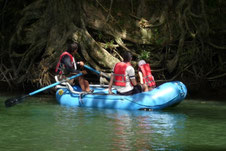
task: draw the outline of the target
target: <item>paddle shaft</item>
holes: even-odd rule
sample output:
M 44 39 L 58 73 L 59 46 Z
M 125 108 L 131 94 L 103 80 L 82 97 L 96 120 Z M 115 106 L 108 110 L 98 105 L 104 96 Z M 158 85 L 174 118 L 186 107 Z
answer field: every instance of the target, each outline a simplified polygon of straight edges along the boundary
M 73 79 L 82 75 L 82 73 L 80 73 L 75 75 L 74 75 L 70 77 L 65 80 L 60 81 L 52 84 L 48 86 L 42 88 L 32 92 L 26 95 L 19 97 L 15 98 L 11 98 L 5 101 L 5 105 L 6 107 L 10 107 L 19 103 L 23 101 L 23 99 L 29 96 L 31 96 L 38 93 L 50 88 L 51 88 L 59 84 L 68 80 L 69 80 Z
M 109 80 L 110 80 L 110 76 L 109 78 L 105 73 L 101 72 L 98 71 L 86 65 L 84 65 L 84 67 L 96 73 L 101 76 L 103 76 Z
M 82 75 L 82 73 L 78 73 L 80 74 L 77 74 L 68 78 L 66 79 L 68 80 L 63 80 L 52 84 L 37 90 L 28 94 L 30 96 L 31 96 L 38 93 L 50 88 L 51 88 L 62 83 L 62 82 L 66 82 L 65 81 L 73 79 Z

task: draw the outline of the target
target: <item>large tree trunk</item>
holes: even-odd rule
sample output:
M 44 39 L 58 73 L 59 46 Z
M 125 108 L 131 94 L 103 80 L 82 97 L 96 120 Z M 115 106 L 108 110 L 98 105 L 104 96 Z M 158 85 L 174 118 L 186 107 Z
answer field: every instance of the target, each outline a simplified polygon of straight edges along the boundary
M 215 28 L 208 19 L 214 10 L 209 3 L 203 0 L 195 1 L 194 0 L 188 1 L 183 0 L 177 1 L 169 0 L 165 1 L 151 0 L 111 0 L 107 1 L 103 0 L 98 0 L 94 1 L 90 0 L 37 0 L 33 2 L 22 2 L 15 5 L 11 2 L 1 0 L 3 8 L 1 14 L 2 22 L 0 34 L 1 46 L 1 53 L 0 80 L 7 83 L 11 87 L 25 83 L 37 84 L 43 86 L 51 83 L 54 75 L 54 70 L 60 54 L 65 50 L 68 40 L 77 41 L 81 46 L 81 51 L 76 58 L 83 61 L 98 70 L 106 72 L 110 72 L 115 63 L 121 60 L 121 55 L 123 51 L 130 51 L 134 57 L 134 61 L 144 59 L 151 64 L 155 78 L 159 82 L 179 79 L 197 82 L 201 79 L 211 83 L 214 88 L 214 83 L 225 78 L 226 63 L 224 40 L 218 37 L 224 37 L 225 31 L 224 32 L 225 23 L 221 23 Z M 215 9 L 221 11 L 226 2 L 220 1 L 216 1 Z M 221 29 L 223 30 L 217 35 L 217 40 L 213 31 Z M 13 27 L 7 19 L 11 17 L 13 18 Z M 7 11 L 13 8 L 20 14 Z M 209 12 L 205 9 L 209 7 Z M 9 26 L 8 30 L 4 30 Z

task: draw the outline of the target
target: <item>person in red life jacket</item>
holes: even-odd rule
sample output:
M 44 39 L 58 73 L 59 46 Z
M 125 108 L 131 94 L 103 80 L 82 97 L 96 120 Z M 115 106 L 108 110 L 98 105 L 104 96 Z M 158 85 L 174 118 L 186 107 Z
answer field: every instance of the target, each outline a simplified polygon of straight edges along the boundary
M 82 61 L 76 62 L 75 61 L 74 57 L 73 57 L 77 52 L 79 48 L 79 47 L 78 43 L 74 43 L 76 42 L 69 44 L 68 47 L 67 51 L 63 52 L 60 57 L 59 61 L 56 67 L 56 70 L 55 70 L 58 75 L 61 75 L 58 77 L 62 77 L 59 79 L 62 80 L 66 76 L 70 76 L 70 74 L 77 74 L 81 72 L 84 74 L 87 74 L 85 70 L 83 71 L 81 71 L 77 69 L 77 65 L 81 66 L 82 68 L 84 65 L 84 63 Z M 83 91 L 87 92 L 91 92 L 89 85 L 89 82 L 86 80 L 85 80 L 83 76 L 79 76 L 81 77 L 75 78 L 77 79 L 80 86 L 82 90 Z M 71 84 L 75 83 L 74 82 L 74 79 L 73 79 L 68 82 Z
M 150 65 L 143 60 L 140 60 L 138 63 L 138 73 L 141 85 L 143 86 L 143 91 L 150 91 L 156 87 L 156 83 L 155 82 L 153 74 L 152 76 Z
M 123 55 L 123 62 L 116 63 L 114 67 L 112 72 L 111 77 L 109 84 L 109 94 L 113 94 L 112 91 L 112 87 L 113 87 L 117 90 L 117 94 L 124 95 L 131 95 L 133 94 L 142 92 L 142 90 L 141 86 L 137 84 L 137 82 L 135 78 L 135 71 L 133 67 L 132 67 L 130 63 L 132 59 L 132 55 L 129 52 L 125 52 Z

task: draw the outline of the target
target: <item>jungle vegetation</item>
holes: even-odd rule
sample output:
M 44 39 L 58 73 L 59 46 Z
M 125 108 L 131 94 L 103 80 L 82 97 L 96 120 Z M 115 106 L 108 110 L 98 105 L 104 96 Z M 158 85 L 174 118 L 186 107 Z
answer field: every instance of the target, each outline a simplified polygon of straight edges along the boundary
M 226 0 L 114 0 L 22 0 L 18 1 L 0 0 L 0 5 L 1 9 L 0 16 L 1 23 L 0 30 L 0 83 L 8 86 L 9 89 L 24 88 L 28 85 L 37 88 L 48 85 L 54 81 L 54 70 L 60 55 L 66 48 L 67 41 L 78 41 L 81 47 L 81 50 L 76 58 L 83 61 L 87 64 L 98 70 L 106 73 L 110 72 L 115 63 L 122 60 L 121 54 L 125 51 L 130 51 L 133 55 L 133 64 L 136 69 L 137 60 L 144 59 L 151 64 L 152 71 L 158 84 L 168 81 L 177 80 L 183 81 L 190 90 L 211 89 L 220 89 L 226 87 L 226 45 L 225 41 L 226 25 Z

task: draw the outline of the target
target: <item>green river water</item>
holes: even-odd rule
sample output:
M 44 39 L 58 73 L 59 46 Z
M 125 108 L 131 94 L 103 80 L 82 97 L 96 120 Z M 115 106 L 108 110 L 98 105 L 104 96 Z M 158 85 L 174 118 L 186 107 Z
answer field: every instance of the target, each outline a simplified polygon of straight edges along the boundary
M 4 101 L 10 97 L 0 95 L 0 151 L 87 151 L 131 151 L 166 151 L 193 151 L 226 150 L 226 103 L 214 101 L 196 100 L 185 100 L 176 107 L 160 111 L 136 111 L 114 110 L 105 109 L 77 108 L 66 107 L 57 104 L 54 97 L 27 97 L 24 102 L 9 108 L 5 108 Z

